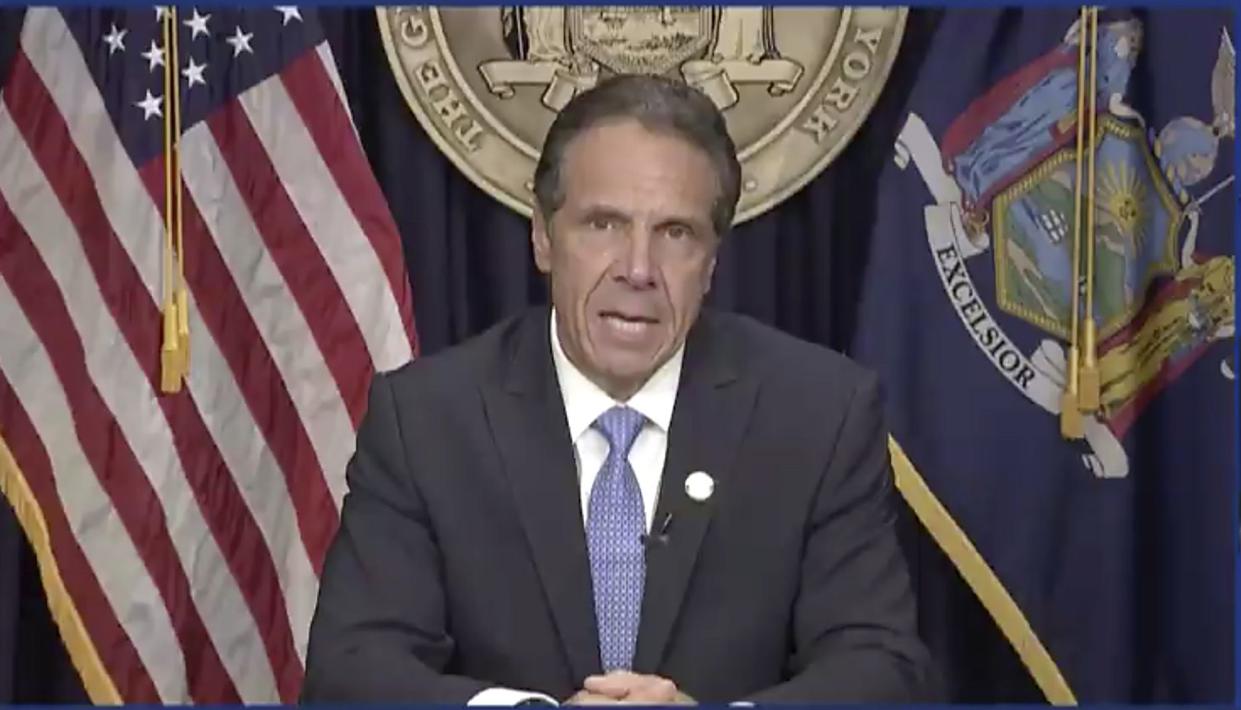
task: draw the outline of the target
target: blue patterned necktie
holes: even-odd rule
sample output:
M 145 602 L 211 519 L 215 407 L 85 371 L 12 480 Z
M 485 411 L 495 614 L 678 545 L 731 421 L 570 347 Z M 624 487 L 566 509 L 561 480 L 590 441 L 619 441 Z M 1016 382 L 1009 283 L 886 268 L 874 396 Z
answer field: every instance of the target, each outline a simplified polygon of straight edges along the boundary
M 639 486 L 634 472 L 628 461 L 628 453 L 645 420 L 642 414 L 632 409 L 618 406 L 606 411 L 593 424 L 610 443 L 609 453 L 592 487 L 588 506 L 587 539 L 594 593 L 594 602 L 603 671 L 631 668 L 637 636 L 645 575 L 644 543 L 642 539 L 645 532 L 645 511 Z

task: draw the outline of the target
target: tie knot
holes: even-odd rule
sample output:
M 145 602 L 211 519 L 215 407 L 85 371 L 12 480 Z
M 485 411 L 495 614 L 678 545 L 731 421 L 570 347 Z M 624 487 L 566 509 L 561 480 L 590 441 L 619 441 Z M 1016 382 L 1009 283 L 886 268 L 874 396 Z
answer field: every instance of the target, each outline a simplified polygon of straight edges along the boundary
M 616 406 L 606 411 L 595 420 L 594 427 L 601 432 L 608 441 L 611 447 L 610 456 L 616 454 L 627 456 L 630 448 L 645 422 L 645 418 L 639 411 L 623 406 Z

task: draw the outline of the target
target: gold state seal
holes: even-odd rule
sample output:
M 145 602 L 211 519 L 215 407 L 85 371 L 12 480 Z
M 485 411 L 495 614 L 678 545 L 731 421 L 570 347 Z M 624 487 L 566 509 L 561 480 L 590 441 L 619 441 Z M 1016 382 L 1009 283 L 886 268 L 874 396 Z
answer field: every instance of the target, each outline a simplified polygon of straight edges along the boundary
M 892 66 L 902 35 L 907 11 L 903 8 L 639 7 L 470 7 L 440 8 L 412 6 L 376 10 L 392 70 L 412 111 L 439 148 L 477 185 L 508 206 L 528 216 L 533 208 L 532 177 L 542 139 L 555 115 L 572 98 L 610 74 L 639 72 L 674 76 L 703 91 L 723 111 L 743 165 L 743 188 L 736 221 L 750 219 L 779 203 L 810 181 L 840 153 L 872 108 Z

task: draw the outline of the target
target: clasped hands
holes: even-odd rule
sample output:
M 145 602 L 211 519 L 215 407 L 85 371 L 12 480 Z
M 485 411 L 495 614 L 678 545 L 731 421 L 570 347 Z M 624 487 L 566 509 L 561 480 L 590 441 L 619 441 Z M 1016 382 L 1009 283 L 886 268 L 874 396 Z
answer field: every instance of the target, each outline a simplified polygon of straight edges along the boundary
M 638 704 L 643 705 L 696 704 L 695 700 L 679 690 L 673 681 L 659 676 L 638 674 L 627 671 L 614 671 L 605 675 L 589 676 L 584 682 L 584 687 L 564 703 L 568 705 Z

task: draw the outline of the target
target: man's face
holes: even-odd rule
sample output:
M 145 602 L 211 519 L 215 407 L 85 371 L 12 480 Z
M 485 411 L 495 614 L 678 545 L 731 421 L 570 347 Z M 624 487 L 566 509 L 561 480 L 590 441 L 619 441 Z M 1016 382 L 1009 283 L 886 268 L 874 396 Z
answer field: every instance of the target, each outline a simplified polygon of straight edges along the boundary
M 626 400 L 680 347 L 699 312 L 714 269 L 718 239 L 710 216 L 720 188 L 709 155 L 681 138 L 649 131 L 633 120 L 600 124 L 579 134 L 566 148 L 559 175 L 564 201 L 548 223 L 535 210 L 532 237 L 536 265 L 549 276 L 561 344 L 570 360 L 588 377 L 615 398 Z

